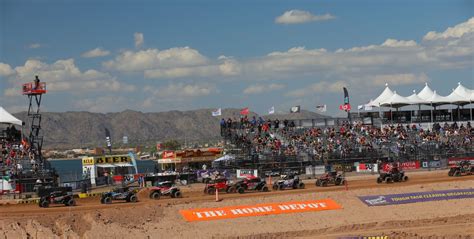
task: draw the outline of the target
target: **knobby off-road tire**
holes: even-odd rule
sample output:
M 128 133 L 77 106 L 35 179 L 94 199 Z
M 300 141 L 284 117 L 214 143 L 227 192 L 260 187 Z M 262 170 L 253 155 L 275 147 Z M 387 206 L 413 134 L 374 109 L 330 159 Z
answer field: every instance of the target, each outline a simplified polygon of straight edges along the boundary
M 137 201 L 137 196 L 134 194 L 133 194 L 129 196 L 128 201 L 129 202 L 136 203 Z
M 160 191 L 152 191 L 154 192 L 150 193 L 150 198 L 156 200 L 160 199 L 161 194 Z
M 182 195 L 181 191 L 176 191 L 172 193 L 174 196 L 174 198 L 181 198 L 182 196 Z
M 48 208 L 49 206 L 49 201 L 45 200 L 41 200 L 39 204 L 39 207 Z
M 75 200 L 72 198 L 70 198 L 70 199 L 66 201 L 65 206 L 75 206 Z
M 107 197 L 103 198 L 103 203 L 106 204 L 111 204 L 112 202 L 112 198 L 110 197 Z

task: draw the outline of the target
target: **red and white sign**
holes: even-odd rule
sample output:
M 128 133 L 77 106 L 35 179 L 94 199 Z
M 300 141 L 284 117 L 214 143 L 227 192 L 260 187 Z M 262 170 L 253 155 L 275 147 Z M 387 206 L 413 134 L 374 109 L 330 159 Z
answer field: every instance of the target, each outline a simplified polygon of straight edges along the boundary
M 419 169 L 420 167 L 420 162 L 418 161 L 410 161 L 406 162 L 398 163 L 398 165 L 399 169 L 404 170 L 412 170 Z M 392 167 L 392 164 L 386 163 L 384 163 L 382 167 L 382 170 L 386 172 L 390 171 Z
M 258 170 L 250 169 L 237 169 L 236 171 L 237 177 L 238 178 L 245 178 L 254 177 L 258 177 Z
M 470 161 L 471 164 L 474 164 L 474 158 L 472 157 L 466 157 L 464 158 L 449 158 L 448 161 L 448 165 L 451 166 L 457 165 L 459 162 L 464 161 Z
M 163 159 L 175 158 L 176 156 L 175 152 L 173 151 L 163 151 L 162 156 Z
M 356 171 L 359 172 L 377 172 L 378 170 L 378 165 L 376 164 L 371 164 L 359 163 L 356 168 Z

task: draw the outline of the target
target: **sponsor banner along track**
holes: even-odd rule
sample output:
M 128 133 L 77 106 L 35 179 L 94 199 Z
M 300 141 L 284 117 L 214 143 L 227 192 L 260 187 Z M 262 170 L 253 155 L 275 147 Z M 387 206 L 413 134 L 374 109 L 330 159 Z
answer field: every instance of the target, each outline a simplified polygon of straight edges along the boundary
M 203 221 L 224 219 L 244 217 L 291 213 L 297 213 L 315 211 L 342 209 L 342 206 L 331 199 L 323 199 L 321 200 L 299 201 L 291 202 L 273 203 L 239 206 L 233 206 L 217 208 L 208 208 L 184 210 L 179 211 L 186 221 Z
M 437 191 L 421 192 L 401 194 L 380 195 L 366 196 L 359 196 L 360 200 L 369 206 L 379 206 L 399 204 L 413 203 L 430 201 L 434 201 L 454 199 L 470 198 L 474 198 L 474 188 L 469 189 L 463 189 L 447 190 Z

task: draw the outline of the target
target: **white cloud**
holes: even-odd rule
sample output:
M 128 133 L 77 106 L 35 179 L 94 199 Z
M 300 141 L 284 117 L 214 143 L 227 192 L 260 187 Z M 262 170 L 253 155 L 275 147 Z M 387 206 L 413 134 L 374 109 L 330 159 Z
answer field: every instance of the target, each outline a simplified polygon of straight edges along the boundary
M 440 33 L 433 31 L 428 32 L 424 37 L 423 39 L 427 41 L 452 38 L 460 38 L 466 34 L 474 32 L 474 16 L 467 21 L 459 24 L 453 27 L 450 27 L 444 31 L 445 32 Z
M 446 32 L 465 32 L 461 34 L 448 33 L 460 38 L 440 38 L 436 41 L 423 41 L 419 43 L 413 40 L 402 40 L 389 38 L 379 44 L 375 44 L 331 51 L 323 48 L 309 49 L 302 46 L 293 47 L 285 51 L 275 51 L 262 56 L 244 60 L 237 60 L 221 54 L 215 61 L 203 55 L 196 50 L 188 47 L 180 48 L 172 48 L 164 50 L 152 49 L 137 51 L 127 51 L 123 52 L 113 60 L 102 64 L 107 68 L 122 71 L 132 71 L 143 72 L 145 78 L 159 79 L 190 78 L 194 77 L 203 78 L 233 77 L 238 76 L 247 79 L 288 79 L 314 76 L 318 77 L 336 75 L 352 76 L 367 80 L 375 75 L 420 74 L 431 69 L 452 69 L 472 67 L 472 56 L 474 52 L 474 32 L 466 29 L 474 20 L 470 19 L 468 22 L 460 24 L 453 28 L 462 30 L 446 30 Z
M 15 67 L 14 73 L 9 76 L 9 81 L 13 87 L 20 89 L 21 84 L 27 81 L 32 81 L 37 74 L 43 81 L 47 82 L 47 87 L 49 91 L 108 91 L 119 92 L 124 91 L 126 92 L 135 90 L 134 86 L 119 82 L 116 78 L 107 73 L 102 72 L 92 69 L 81 71 L 75 64 L 74 59 L 58 60 L 52 64 L 48 64 L 39 60 L 31 59 L 26 61 L 24 65 Z M 11 90 L 7 89 L 6 94 L 12 94 Z
M 407 74 L 395 74 L 377 75 L 373 76 L 371 80 L 372 84 L 378 86 L 382 86 L 386 84 L 387 83 L 390 85 L 398 85 L 415 84 L 424 83 L 429 81 L 429 80 L 428 76 L 424 73 L 418 74 L 414 74 L 411 73 Z
M 417 46 L 417 43 L 414 41 L 413 40 L 407 41 L 392 39 L 388 38 L 382 45 L 382 46 L 391 47 L 413 47 Z
M 269 92 L 282 89 L 285 87 L 283 84 L 270 84 L 266 85 L 260 84 L 256 84 L 258 85 L 252 85 L 243 90 L 244 95 L 245 94 L 258 94 L 266 92 Z
M 10 65 L 0 62 L 0 76 L 8 76 L 14 74 L 14 71 Z
M 102 65 L 107 68 L 125 72 L 143 71 L 145 78 L 155 79 L 164 78 L 198 77 L 217 76 L 231 76 L 238 75 L 241 69 L 239 63 L 234 59 L 230 57 L 220 56 L 216 61 L 212 61 L 198 52 L 198 51 L 189 47 L 177 47 L 164 50 L 152 49 L 137 51 L 124 51 L 113 60 L 105 62 Z
M 291 91 L 285 94 L 285 96 L 296 98 L 304 97 L 312 94 L 319 93 L 328 93 L 341 92 L 343 88 L 344 87 L 348 85 L 347 83 L 343 81 L 330 82 L 324 81 L 320 81 L 322 82 L 315 83 L 308 86 L 304 88 Z
M 223 62 L 210 65 L 195 66 L 183 67 L 177 67 L 161 69 L 147 70 L 144 73 L 145 78 L 152 78 L 156 79 L 161 78 L 171 78 L 194 77 L 222 76 L 229 76 L 238 75 L 240 72 L 240 68 L 239 64 L 235 61 L 231 60 L 226 60 Z
M 134 37 L 135 47 L 138 48 L 142 47 L 144 42 L 144 37 L 143 33 L 140 33 L 136 32 L 135 34 L 134 32 Z
M 28 48 L 33 49 L 39 48 L 43 46 L 42 45 L 38 43 L 32 43 L 34 44 L 30 44 L 28 47 Z
M 85 58 L 90 58 L 106 56 L 110 54 L 110 52 L 99 47 L 83 53 L 83 54 L 80 55 Z
M 206 57 L 200 54 L 197 50 L 187 47 L 178 47 L 164 50 L 152 49 L 143 50 L 135 52 L 133 51 L 125 51 L 123 52 L 113 60 L 102 63 L 106 68 L 113 69 L 120 71 L 140 71 L 154 69 L 168 68 L 190 66 L 196 66 L 206 64 L 208 61 Z
M 330 20 L 335 18 L 334 16 L 330 14 L 318 15 L 314 15 L 307 11 L 300 10 L 294 9 L 295 10 L 291 10 L 287 11 L 280 16 L 278 16 L 275 20 L 276 23 L 281 24 L 299 24 L 314 21 L 325 21 Z
M 176 84 L 170 84 L 165 87 L 156 89 L 152 87 L 148 86 L 144 88 L 144 91 L 153 94 L 153 96 L 160 98 L 167 98 L 171 97 L 174 99 L 192 98 L 197 97 L 210 95 L 211 93 L 216 91 L 215 86 L 207 84 L 193 84 L 195 85 L 189 84 L 180 83 Z

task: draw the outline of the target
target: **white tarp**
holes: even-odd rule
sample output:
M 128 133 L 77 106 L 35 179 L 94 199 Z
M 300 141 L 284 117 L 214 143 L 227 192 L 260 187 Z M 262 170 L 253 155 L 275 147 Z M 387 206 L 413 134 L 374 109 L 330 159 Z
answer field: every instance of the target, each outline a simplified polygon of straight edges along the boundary
M 419 92 L 421 93 L 418 93 L 418 97 L 424 100 L 427 100 L 432 97 L 434 93 L 428 85 L 429 84 L 425 83 L 425 87 Z
M 413 104 L 419 104 L 426 103 L 426 101 L 421 98 L 417 95 L 415 90 L 413 90 L 413 94 L 407 97 L 406 98 L 410 100 L 412 103 Z
M 115 165 L 111 164 L 97 164 L 97 167 L 108 168 L 117 167 Z
M 113 166 L 122 167 L 133 167 L 133 164 L 129 163 L 116 163 L 112 165 L 115 165 Z
M 397 108 L 403 106 L 409 105 L 413 103 L 408 99 L 405 97 L 401 96 L 394 91 L 394 94 L 388 99 L 380 103 L 381 106 L 385 106 Z
M 465 87 L 459 82 L 458 81 L 458 86 L 455 88 L 453 92 L 458 95 L 462 97 L 463 97 L 469 101 L 471 96 L 473 92 L 472 90 L 468 89 Z
M 455 92 L 455 90 L 453 90 L 453 92 L 449 95 L 445 97 L 451 102 L 449 103 L 458 104 L 468 104 L 469 102 L 469 97 L 460 96 L 460 95 Z
M 426 99 L 427 103 L 430 104 L 435 105 L 439 105 L 443 104 L 450 103 L 450 100 L 447 98 L 439 95 L 434 91 L 432 96 Z
M 226 161 L 230 160 L 235 159 L 235 156 L 227 154 L 228 155 L 225 155 L 213 161 L 213 162 Z
M 372 101 L 365 105 L 370 106 L 380 107 L 381 103 L 384 102 L 392 97 L 394 93 L 393 92 L 388 86 L 388 84 L 384 85 L 386 86 L 384 90 L 376 99 Z
M 369 107 L 378 107 L 385 106 L 397 108 L 402 106 L 409 105 L 425 104 L 428 105 L 437 106 L 445 104 L 456 104 L 461 105 L 465 104 L 474 103 L 474 90 L 469 89 L 465 87 L 459 82 L 458 85 L 449 96 L 441 96 L 439 95 L 429 87 L 427 83 L 425 83 L 425 87 L 417 94 L 413 90 L 413 94 L 407 97 L 402 96 L 397 94 L 396 91 L 392 91 L 387 84 L 383 92 L 375 99 L 364 105 L 364 106 Z
M 5 110 L 4 108 L 0 106 L 0 123 L 13 124 L 21 126 L 22 125 L 22 121 L 18 119 Z

